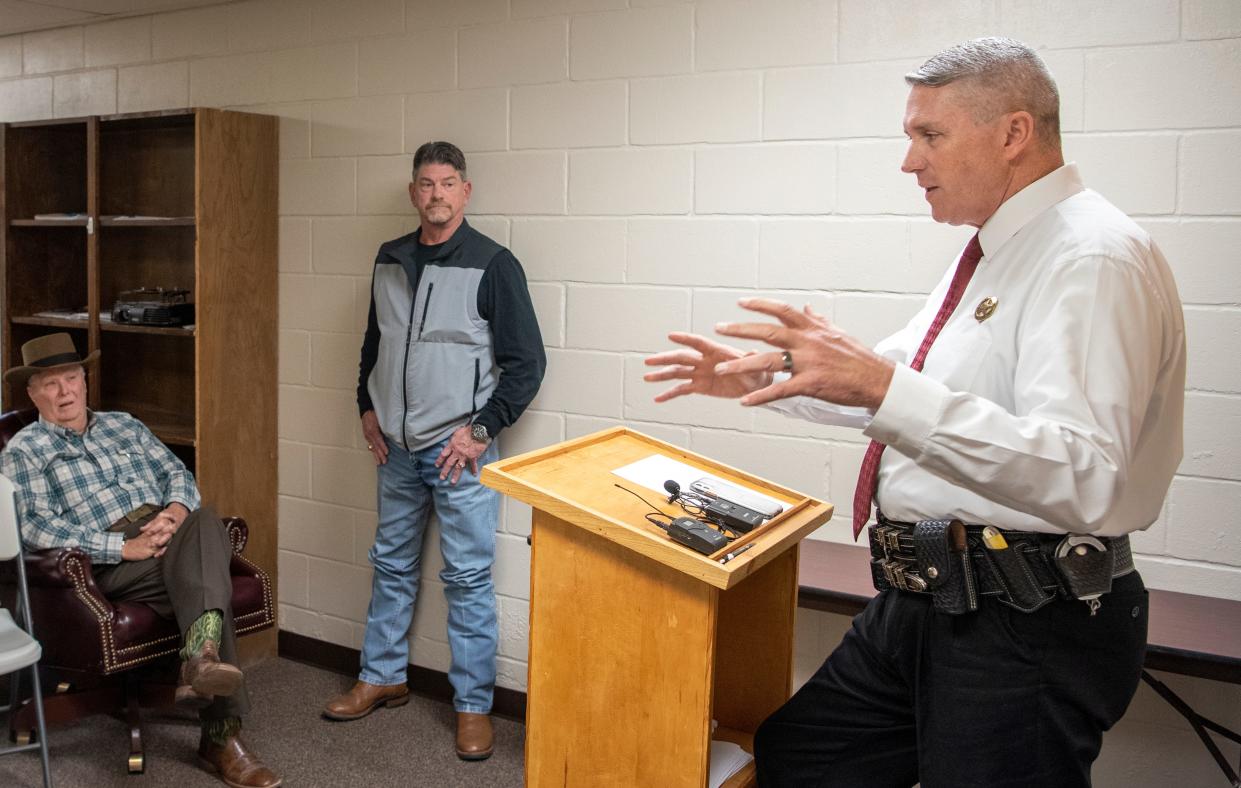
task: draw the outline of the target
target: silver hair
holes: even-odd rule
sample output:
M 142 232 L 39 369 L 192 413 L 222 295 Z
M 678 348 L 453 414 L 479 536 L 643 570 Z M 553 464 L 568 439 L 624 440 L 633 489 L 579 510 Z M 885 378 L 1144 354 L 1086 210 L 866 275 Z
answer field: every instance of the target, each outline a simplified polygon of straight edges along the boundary
M 956 82 L 966 91 L 976 122 L 989 122 L 1004 113 L 1024 110 L 1034 116 L 1036 135 L 1045 146 L 1060 149 L 1059 95 L 1055 80 L 1040 57 L 1026 45 L 1013 39 L 1001 37 L 987 37 L 970 40 L 942 51 L 905 76 L 905 81 L 912 86 L 939 87 Z

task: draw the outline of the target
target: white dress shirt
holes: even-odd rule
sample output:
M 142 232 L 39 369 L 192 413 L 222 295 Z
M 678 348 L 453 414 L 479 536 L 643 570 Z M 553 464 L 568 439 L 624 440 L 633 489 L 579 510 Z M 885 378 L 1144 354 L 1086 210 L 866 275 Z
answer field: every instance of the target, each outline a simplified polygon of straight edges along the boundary
M 907 367 L 942 301 L 954 269 L 948 270 L 921 310 L 901 331 L 880 343 L 875 350 L 898 363 L 889 389 L 878 411 L 838 407 L 805 396 L 774 403 L 774 409 L 816 422 L 864 427 L 864 434 L 887 445 L 880 468 L 876 501 L 886 516 L 898 522 L 947 517 L 1014 530 L 1115 536 L 1148 527 L 1156 518 L 1181 457 L 1185 359 L 1184 323 L 1178 294 L 1166 260 L 1145 231 L 1081 181 L 1075 165 L 1069 163 L 1040 179 L 1005 201 L 979 231 L 983 257 L 958 306 L 929 351 L 922 374 Z M 993 314 L 979 321 L 974 309 L 988 296 L 997 300 Z

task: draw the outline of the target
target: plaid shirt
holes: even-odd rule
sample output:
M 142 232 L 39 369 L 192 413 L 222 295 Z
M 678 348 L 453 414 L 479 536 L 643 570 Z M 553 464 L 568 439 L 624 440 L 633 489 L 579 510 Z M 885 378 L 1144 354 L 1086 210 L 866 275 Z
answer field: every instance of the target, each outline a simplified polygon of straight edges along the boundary
M 98 564 L 114 564 L 122 561 L 123 534 L 109 531 L 110 525 L 146 502 L 163 506 L 177 501 L 193 512 L 201 501 L 192 473 L 140 421 L 123 412 L 88 412 L 88 426 L 83 435 L 41 419 L 19 431 L 0 453 L 0 471 L 15 484 L 23 541 L 31 550 L 78 546 Z

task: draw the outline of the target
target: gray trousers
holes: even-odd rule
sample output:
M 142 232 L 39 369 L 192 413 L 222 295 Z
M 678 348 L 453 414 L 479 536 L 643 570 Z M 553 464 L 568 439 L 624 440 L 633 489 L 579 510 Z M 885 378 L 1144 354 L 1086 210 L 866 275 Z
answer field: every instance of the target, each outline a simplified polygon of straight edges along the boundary
M 231 602 L 232 588 L 230 565 L 233 552 L 223 523 L 209 506 L 190 512 L 170 541 L 163 556 L 136 561 L 123 561 L 118 564 L 95 566 L 93 572 L 97 586 L 111 602 L 143 602 L 164 618 L 175 619 L 179 630 L 183 635 L 205 611 L 216 609 L 223 613 L 223 630 L 219 653 L 222 661 L 237 665 L 237 651 Z M 249 698 L 244 683 L 231 697 L 218 697 L 199 713 L 203 720 L 242 716 L 250 709 Z M 141 521 L 133 526 L 127 536 L 135 535 Z

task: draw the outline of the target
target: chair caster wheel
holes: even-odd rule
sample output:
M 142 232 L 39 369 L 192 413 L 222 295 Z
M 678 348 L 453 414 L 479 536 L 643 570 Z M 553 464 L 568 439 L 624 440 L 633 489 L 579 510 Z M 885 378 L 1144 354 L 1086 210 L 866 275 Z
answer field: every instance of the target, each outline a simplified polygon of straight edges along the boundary
M 138 753 L 140 754 L 131 754 L 128 759 L 128 772 L 131 774 L 139 774 L 144 773 L 145 765 L 144 754 Z

